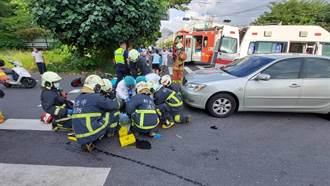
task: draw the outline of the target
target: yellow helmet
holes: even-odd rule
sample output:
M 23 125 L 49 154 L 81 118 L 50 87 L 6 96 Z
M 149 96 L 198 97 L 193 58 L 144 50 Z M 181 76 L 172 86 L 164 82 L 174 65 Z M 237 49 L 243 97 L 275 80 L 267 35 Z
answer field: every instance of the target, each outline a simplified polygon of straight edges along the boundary
M 83 88 L 82 88 L 81 92 L 90 93 L 95 92 L 95 90 L 99 90 L 104 86 L 104 82 L 101 77 L 100 77 L 97 75 L 91 75 L 87 77 L 84 82 Z
M 42 76 L 42 81 L 41 86 L 44 87 L 49 88 L 53 85 L 51 84 L 59 81 L 63 79 L 56 73 L 51 71 L 47 71 L 49 72 L 45 72 Z
M 131 49 L 129 52 L 129 56 L 130 60 L 135 61 L 137 60 L 140 54 L 136 49 Z
M 142 93 L 146 94 L 150 94 L 150 88 L 146 82 L 141 82 L 136 85 L 137 93 L 140 94 L 144 94 Z
M 111 81 L 108 79 L 103 79 L 104 84 L 101 88 L 103 91 L 108 92 L 112 91 L 112 86 L 113 86 Z

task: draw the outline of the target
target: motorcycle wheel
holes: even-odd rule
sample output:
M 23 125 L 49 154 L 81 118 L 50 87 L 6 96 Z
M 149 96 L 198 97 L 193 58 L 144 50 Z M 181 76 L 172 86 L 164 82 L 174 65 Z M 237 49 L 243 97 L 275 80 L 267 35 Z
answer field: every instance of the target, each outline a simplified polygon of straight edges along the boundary
M 25 77 L 21 79 L 21 84 L 22 84 L 24 88 L 33 88 L 35 87 L 37 83 L 35 79 L 27 77 Z

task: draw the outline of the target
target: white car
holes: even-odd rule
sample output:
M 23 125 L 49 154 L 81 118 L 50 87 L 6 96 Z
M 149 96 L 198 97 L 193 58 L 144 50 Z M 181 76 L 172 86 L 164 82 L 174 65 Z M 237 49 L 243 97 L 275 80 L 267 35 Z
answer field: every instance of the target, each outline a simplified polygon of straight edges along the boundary
M 222 118 L 230 116 L 236 111 L 263 111 L 286 112 L 298 112 L 319 113 L 326 114 L 330 113 L 330 58 L 312 55 L 275 55 L 258 55 L 250 56 L 229 66 L 216 69 L 205 69 L 185 76 L 183 88 L 183 94 L 185 102 L 190 106 L 207 110 L 213 116 Z

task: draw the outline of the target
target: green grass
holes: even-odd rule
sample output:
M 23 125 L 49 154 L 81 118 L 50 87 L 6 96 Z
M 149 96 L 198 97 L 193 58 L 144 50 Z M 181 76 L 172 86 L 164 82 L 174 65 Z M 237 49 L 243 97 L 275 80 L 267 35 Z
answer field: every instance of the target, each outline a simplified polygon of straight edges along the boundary
M 13 67 L 8 63 L 8 59 L 11 59 L 16 60 L 22 63 L 23 67 L 29 70 L 30 71 L 37 71 L 37 67 L 32 56 L 32 51 L 12 50 L 3 50 L 5 51 L 0 51 L 0 59 L 1 59 L 5 60 L 7 68 L 8 67 Z M 71 54 L 58 51 L 56 48 L 55 50 L 45 51 L 43 53 L 44 56 L 46 61 L 46 64 L 52 64 L 57 65 L 65 63 L 71 56 Z
M 68 47 L 62 46 L 62 47 L 47 51 L 43 51 L 43 55 L 45 58 L 48 71 L 49 70 L 57 72 L 75 72 L 75 73 L 84 71 L 85 72 L 93 72 L 98 71 L 110 73 L 114 74 L 114 67 L 112 64 L 105 62 L 101 59 L 97 58 L 85 58 L 87 57 L 80 58 L 74 57 L 71 53 Z M 28 69 L 26 70 L 37 72 L 37 67 L 32 56 L 32 50 L 0 50 L 0 59 L 5 60 L 7 67 L 12 67 L 8 62 L 8 58 L 21 62 L 24 68 Z M 100 65 L 94 65 L 98 63 Z

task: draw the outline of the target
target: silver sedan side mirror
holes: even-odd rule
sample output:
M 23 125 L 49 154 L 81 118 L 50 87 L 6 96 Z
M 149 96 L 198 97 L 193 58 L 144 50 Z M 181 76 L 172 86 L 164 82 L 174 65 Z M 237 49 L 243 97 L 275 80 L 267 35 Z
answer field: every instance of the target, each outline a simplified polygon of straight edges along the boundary
M 260 81 L 266 81 L 270 80 L 271 76 L 269 74 L 265 74 L 261 73 L 262 74 L 257 75 L 255 79 L 255 80 Z

